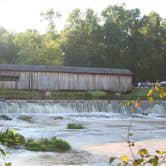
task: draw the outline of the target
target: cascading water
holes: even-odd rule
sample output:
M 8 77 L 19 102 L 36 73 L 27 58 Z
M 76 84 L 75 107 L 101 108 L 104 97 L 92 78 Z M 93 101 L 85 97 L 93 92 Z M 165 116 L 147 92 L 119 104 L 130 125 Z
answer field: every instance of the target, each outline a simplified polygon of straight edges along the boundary
M 125 106 L 121 106 L 119 101 L 96 101 L 78 100 L 72 101 L 74 100 L 69 100 L 46 101 L 41 100 L 35 101 L 15 100 L 3 100 L 5 101 L 0 101 L 0 113 L 3 114 L 20 114 L 25 113 L 50 114 L 71 113 L 103 113 L 114 113 L 127 114 L 129 110 L 129 108 Z M 150 103 L 146 101 L 143 101 L 140 108 L 133 110 L 134 113 L 143 114 L 151 114 L 149 113 L 158 114 L 166 114 L 166 102 L 158 102 Z

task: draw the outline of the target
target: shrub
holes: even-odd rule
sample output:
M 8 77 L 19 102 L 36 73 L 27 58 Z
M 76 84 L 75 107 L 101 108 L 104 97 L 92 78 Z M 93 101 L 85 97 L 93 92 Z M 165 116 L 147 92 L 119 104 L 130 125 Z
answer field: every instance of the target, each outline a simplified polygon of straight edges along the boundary
M 85 127 L 81 124 L 69 123 L 67 126 L 68 129 L 83 129 Z
M 14 132 L 16 131 L 13 129 L 9 130 L 7 129 L 6 131 L 2 132 L 0 132 L 0 143 L 6 146 L 11 147 L 15 146 L 22 145 L 25 143 L 25 140 L 23 136 Z
M 36 141 L 32 139 L 28 140 L 25 144 L 25 149 L 32 151 L 42 151 L 57 152 L 65 152 L 71 150 L 71 147 L 69 143 L 61 139 L 58 139 L 54 138 L 50 139 L 44 138 L 45 139 L 36 140 Z

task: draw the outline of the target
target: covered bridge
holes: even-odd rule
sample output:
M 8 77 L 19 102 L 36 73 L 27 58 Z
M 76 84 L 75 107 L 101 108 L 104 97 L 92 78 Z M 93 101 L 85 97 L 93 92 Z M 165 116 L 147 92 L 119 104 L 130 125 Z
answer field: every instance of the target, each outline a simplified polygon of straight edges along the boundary
M 116 92 L 125 92 L 131 90 L 132 86 L 132 74 L 129 70 L 125 69 L 98 68 L 90 67 L 79 67 L 59 66 L 55 66 L 33 65 L 22 65 L 4 64 L 0 64 L 0 88 L 8 88 L 25 89 L 50 90 L 102 90 Z

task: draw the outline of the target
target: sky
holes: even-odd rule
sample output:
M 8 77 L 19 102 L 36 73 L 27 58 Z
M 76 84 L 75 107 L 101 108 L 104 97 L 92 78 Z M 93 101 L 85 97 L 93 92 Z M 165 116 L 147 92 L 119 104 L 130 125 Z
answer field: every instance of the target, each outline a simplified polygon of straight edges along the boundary
M 40 13 L 42 12 L 46 12 L 48 10 L 52 8 L 56 11 L 60 12 L 62 16 L 56 23 L 57 25 L 57 29 L 59 30 L 63 29 L 64 24 L 67 17 L 70 12 L 75 8 L 79 8 L 83 10 L 87 8 L 91 8 L 95 10 L 97 12 L 99 12 L 103 9 L 109 5 L 121 4 L 124 3 L 126 4 L 126 8 L 130 9 L 135 8 L 139 8 L 142 14 L 146 14 L 152 11 L 155 11 L 160 14 L 161 17 L 166 18 L 166 12 L 165 8 L 166 4 L 166 0 L 0 0 L 0 26 L 2 26 L 8 30 L 8 31 L 15 32 L 21 32 L 26 30 L 27 29 L 37 29 L 40 33 L 44 33 L 46 30 L 46 22 L 41 21 Z

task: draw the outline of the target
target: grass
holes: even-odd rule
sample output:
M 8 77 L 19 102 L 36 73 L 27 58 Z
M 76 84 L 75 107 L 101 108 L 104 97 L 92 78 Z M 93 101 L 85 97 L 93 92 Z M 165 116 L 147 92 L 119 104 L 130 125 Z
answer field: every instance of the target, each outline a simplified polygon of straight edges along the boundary
M 121 100 L 135 100 L 139 98 L 141 100 L 147 100 L 147 94 L 150 88 L 135 88 L 132 90 L 133 91 L 127 94 L 122 94 L 121 96 Z M 157 100 L 159 99 L 159 96 L 155 97 L 153 98 Z M 165 91 L 166 91 L 166 88 L 160 88 Z M 163 100 L 166 100 L 166 97 L 164 97 Z
M 53 91 L 51 92 L 51 96 L 47 97 L 44 92 L 45 91 L 33 90 L 27 90 L 9 89 L 0 89 L 0 99 L 13 100 L 40 100 L 44 99 L 55 100 L 98 100 L 109 99 L 113 99 L 112 96 L 114 97 L 114 95 L 109 93 L 109 92 L 102 91 L 98 90 L 94 91 Z
M 16 99 L 23 100 L 40 100 L 44 99 L 58 100 L 134 100 L 138 98 L 139 98 L 142 100 L 146 100 L 147 98 L 147 96 L 148 88 L 134 88 L 131 92 L 123 94 L 119 94 L 108 92 L 98 90 L 94 91 L 53 91 L 51 92 L 51 96 L 47 97 L 43 91 L 35 90 L 26 90 L 8 89 L 0 89 L 0 99 L 13 99 L 18 100 Z
M 99 91 L 55 91 L 51 92 L 51 96 L 47 97 L 44 92 L 45 91 L 33 90 L 27 90 L 9 89 L 0 89 L 0 99 L 11 99 L 28 100 L 32 100 L 39 99 L 37 100 L 44 99 L 61 100 L 85 100 L 98 99 L 102 99 L 106 98 L 107 92 L 101 91 L 97 90 Z
M 71 123 L 70 122 L 67 126 L 68 129 L 83 129 L 85 127 L 81 124 Z
M 46 138 L 38 140 L 34 141 L 33 139 L 28 140 L 25 144 L 25 149 L 32 151 L 42 151 L 57 152 L 65 152 L 71 150 L 71 147 L 69 143 L 61 139 L 57 139 L 55 138 L 49 139 Z
M 127 100 L 134 100 L 140 98 L 142 100 L 147 100 L 147 94 L 149 89 L 147 88 L 134 88 L 131 93 L 125 94 L 122 95 L 122 99 Z
M 10 89 L 0 89 L 0 98 L 3 99 L 23 99 L 21 100 L 28 99 L 36 99 L 41 98 L 41 96 L 39 91 L 27 90 Z
M 18 119 L 29 122 L 30 123 L 34 122 L 32 121 L 32 117 L 27 115 L 20 115 L 18 118 Z

